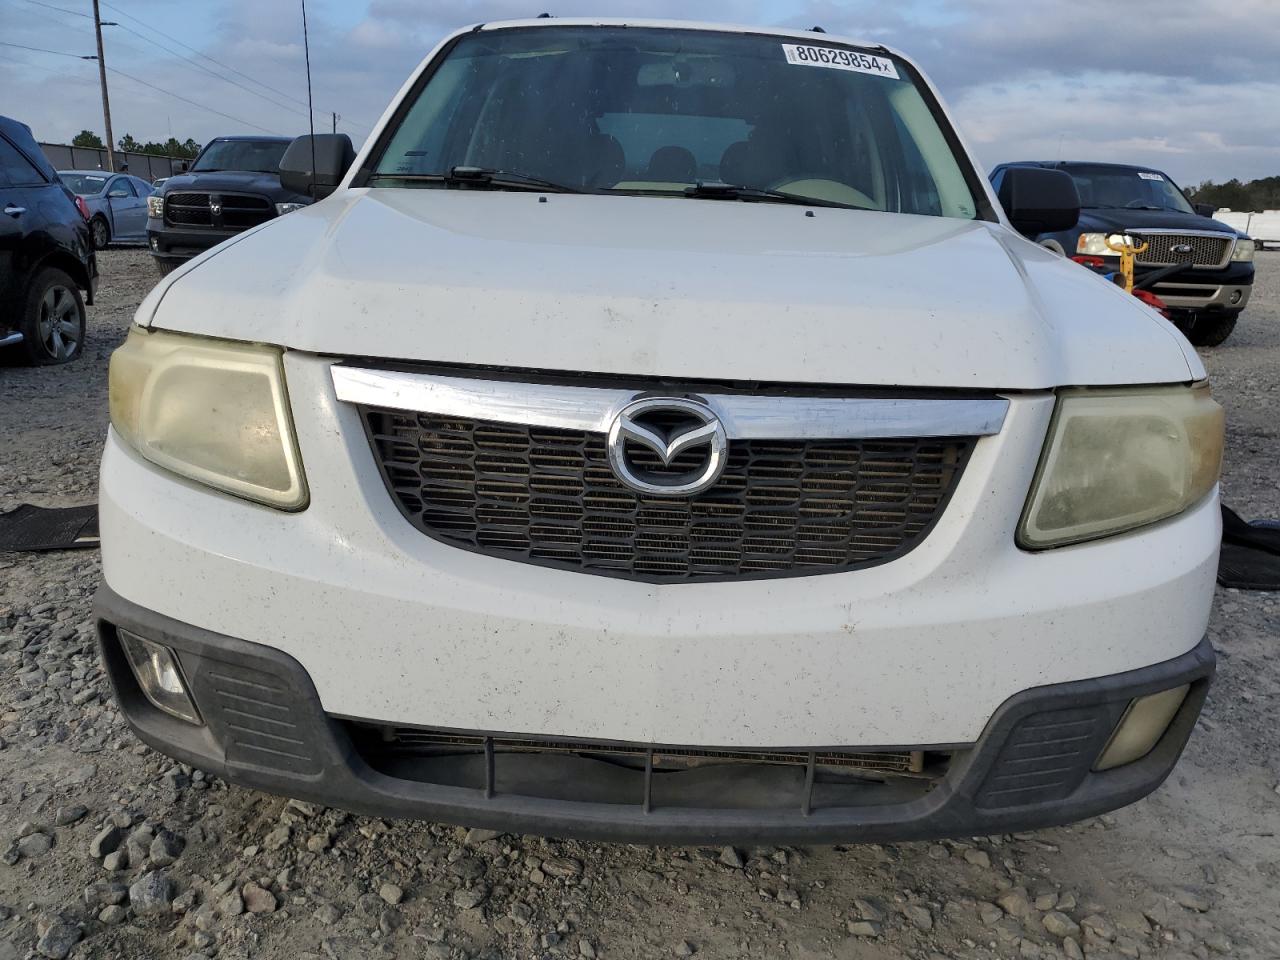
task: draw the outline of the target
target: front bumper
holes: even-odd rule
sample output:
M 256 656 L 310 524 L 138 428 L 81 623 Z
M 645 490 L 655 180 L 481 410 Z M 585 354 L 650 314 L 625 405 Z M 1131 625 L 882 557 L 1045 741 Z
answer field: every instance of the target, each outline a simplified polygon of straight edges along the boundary
M 801 767 L 781 770 L 769 763 L 724 763 L 683 771 L 638 770 L 584 755 L 550 763 L 498 749 L 476 758 L 470 769 L 489 770 L 480 780 L 469 779 L 453 759 L 427 763 L 412 775 L 393 775 L 370 764 L 344 719 L 326 713 L 309 675 L 298 662 L 279 650 L 202 630 L 129 603 L 104 585 L 97 598 L 97 615 L 103 658 L 123 712 L 138 737 L 158 750 L 235 783 L 369 815 L 427 819 L 512 832 L 615 841 L 663 843 L 811 843 L 902 840 L 1001 833 L 1070 822 L 1126 805 L 1153 791 L 1168 776 L 1193 729 L 1213 674 L 1215 658 L 1207 639 L 1177 658 L 1122 674 L 1026 689 L 1002 704 L 973 744 L 949 745 L 950 763 L 944 774 L 929 783 L 885 788 L 872 777 L 851 787 L 819 783 Z M 121 652 L 116 632 L 120 627 L 174 649 L 205 724 L 199 727 L 162 713 L 144 698 Z M 1153 751 L 1135 762 L 1099 774 L 1091 769 L 1131 699 L 1190 683 L 1190 692 Z
M 224 241 L 239 235 L 244 230 L 230 230 L 209 228 L 185 229 L 168 226 L 161 221 L 153 218 L 148 220 L 147 234 L 149 251 L 153 256 L 168 259 L 189 259 L 198 255 Z

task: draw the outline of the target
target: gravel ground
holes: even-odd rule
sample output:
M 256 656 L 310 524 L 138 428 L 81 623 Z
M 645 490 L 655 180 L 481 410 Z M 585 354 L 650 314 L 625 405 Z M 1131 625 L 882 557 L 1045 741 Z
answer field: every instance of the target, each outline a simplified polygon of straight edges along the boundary
M 940 843 L 811 848 L 669 849 L 581 844 L 356 817 L 234 788 L 150 751 L 129 735 L 107 692 L 92 644 L 89 604 L 101 570 L 96 551 L 0 557 L 0 960 L 31 957 L 512 958 L 538 957 L 953 958 L 1280 958 L 1280 729 L 1274 719 L 1280 703 L 1280 595 L 1220 590 L 1211 628 L 1221 667 L 1200 728 L 1171 780 L 1149 799 L 1111 815 L 1066 828 Z M 145 253 L 112 250 L 101 257 L 103 280 L 83 359 L 62 369 L 0 369 L 0 511 L 26 501 L 52 506 L 92 502 L 105 415 L 106 360 L 154 277 Z M 1246 516 L 1280 516 L 1280 480 L 1276 460 L 1280 394 L 1280 252 L 1258 257 L 1259 280 L 1251 308 L 1226 346 L 1204 352 L 1218 396 L 1229 411 L 1225 498 Z

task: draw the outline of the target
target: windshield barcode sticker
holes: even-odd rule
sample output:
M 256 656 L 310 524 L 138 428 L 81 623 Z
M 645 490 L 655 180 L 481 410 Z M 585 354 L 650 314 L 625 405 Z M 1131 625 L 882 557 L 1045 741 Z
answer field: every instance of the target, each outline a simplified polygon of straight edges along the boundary
M 1141 179 L 1155 181 L 1163 182 L 1163 176 L 1157 173 L 1139 171 L 1138 175 Z
M 893 79 L 899 79 L 899 74 L 893 62 L 886 58 L 851 50 L 792 44 L 781 44 L 789 64 L 833 68 L 875 75 Z

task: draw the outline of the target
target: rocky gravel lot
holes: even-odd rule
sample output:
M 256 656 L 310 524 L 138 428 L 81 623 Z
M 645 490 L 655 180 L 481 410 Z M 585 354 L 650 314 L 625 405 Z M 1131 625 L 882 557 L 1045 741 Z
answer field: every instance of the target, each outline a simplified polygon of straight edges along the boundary
M 236 788 L 155 754 L 132 738 L 109 697 L 93 644 L 90 609 L 101 566 L 95 551 L 0 557 L 0 958 L 435 958 L 628 957 L 947 958 L 1231 958 L 1274 960 L 1280 951 L 1280 595 L 1220 591 L 1211 629 L 1221 668 L 1200 728 L 1172 779 L 1150 799 L 1108 816 L 1057 830 L 928 844 L 812 848 L 670 849 L 582 844 L 357 817 Z M 60 369 L 0 368 L 0 511 L 25 502 L 63 506 L 93 501 L 106 411 L 106 361 L 155 275 L 145 253 L 112 250 L 101 257 L 103 285 L 82 360 Z M 1264 253 L 1252 307 L 1227 345 L 1204 353 L 1229 419 L 1225 499 L 1247 517 L 1280 516 L 1280 253 Z

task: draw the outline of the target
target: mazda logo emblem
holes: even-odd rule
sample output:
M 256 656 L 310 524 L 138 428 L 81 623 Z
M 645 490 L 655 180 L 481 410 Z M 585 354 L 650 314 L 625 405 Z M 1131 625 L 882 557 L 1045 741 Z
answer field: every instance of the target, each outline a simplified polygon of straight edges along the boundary
M 615 475 L 622 483 L 639 492 L 659 496 L 687 496 L 702 492 L 717 482 L 727 462 L 728 440 L 724 426 L 712 409 L 700 401 L 675 397 L 650 397 L 634 400 L 623 407 L 611 423 L 607 437 L 608 460 Z M 672 469 L 680 454 L 698 452 L 698 459 L 686 469 Z M 655 456 L 645 457 L 643 450 Z

